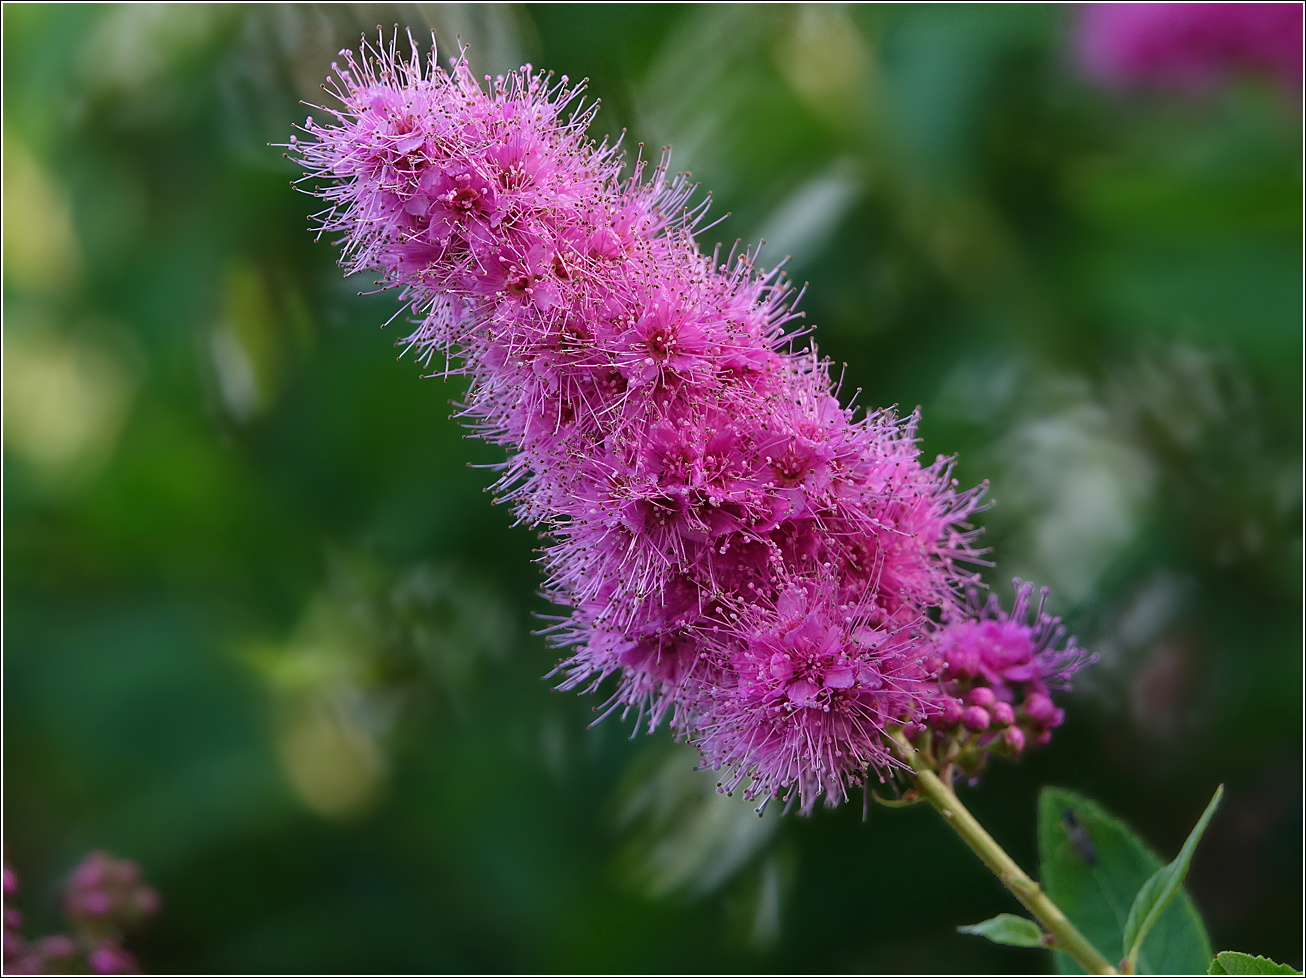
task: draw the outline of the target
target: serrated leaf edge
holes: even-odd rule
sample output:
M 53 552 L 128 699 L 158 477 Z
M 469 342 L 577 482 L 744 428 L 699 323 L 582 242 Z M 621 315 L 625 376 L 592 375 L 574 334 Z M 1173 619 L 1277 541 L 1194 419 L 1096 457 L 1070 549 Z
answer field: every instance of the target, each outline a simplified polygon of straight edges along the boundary
M 1282 963 L 1261 955 L 1254 955 L 1244 952 L 1226 950 L 1215 953 L 1207 973 L 1213 975 L 1232 974 L 1219 959 L 1225 955 L 1234 955 L 1265 963 L 1279 969 L 1286 969 L 1288 970 L 1258 972 L 1262 974 L 1285 974 L 1302 975 L 1303 972 L 1292 968 L 1292 966 Z

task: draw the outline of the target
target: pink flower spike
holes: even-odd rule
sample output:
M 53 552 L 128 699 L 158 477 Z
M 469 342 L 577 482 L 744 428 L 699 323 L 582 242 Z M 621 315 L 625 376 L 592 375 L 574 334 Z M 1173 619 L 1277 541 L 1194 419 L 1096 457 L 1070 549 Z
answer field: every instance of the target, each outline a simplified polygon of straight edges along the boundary
M 694 236 L 708 202 L 690 204 L 693 188 L 661 162 L 627 167 L 616 147 L 585 138 L 596 108 L 581 106 L 579 88 L 527 67 L 482 85 L 460 59 L 446 72 L 395 39 L 346 54 L 327 87 L 339 104 L 305 123 L 306 138 L 289 144 L 325 204 L 317 226 L 340 239 L 346 272 L 376 271 L 416 318 L 406 344 L 423 361 L 471 377 L 462 416 L 480 435 L 509 452 L 495 491 L 544 536 L 545 593 L 566 612 L 545 633 L 570 652 L 557 669 L 561 688 L 592 691 L 611 681 L 602 714 L 638 712 L 650 731 L 666 719 L 722 774 L 720 787 L 764 800 L 782 795 L 809 812 L 820 797 L 834 805 L 868 774 L 894 766 L 884 733 L 892 725 L 932 722 L 939 656 L 930 640 L 936 618 L 960 615 L 960 590 L 976 578 L 961 566 L 976 557 L 970 520 L 983 490 L 958 491 L 947 458 L 923 465 L 916 444 L 917 418 L 876 410 L 860 417 L 840 403 L 828 361 L 796 345 L 791 289 L 775 270 L 760 269 L 750 251 L 704 254 Z

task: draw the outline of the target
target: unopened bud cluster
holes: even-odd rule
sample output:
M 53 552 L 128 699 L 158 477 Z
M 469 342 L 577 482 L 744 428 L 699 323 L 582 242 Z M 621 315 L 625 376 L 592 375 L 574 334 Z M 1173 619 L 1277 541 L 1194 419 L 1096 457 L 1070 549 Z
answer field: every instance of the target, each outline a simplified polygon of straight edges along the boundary
M 972 593 L 970 617 L 944 625 L 934 637 L 936 651 L 930 665 L 938 673 L 942 695 L 928 723 L 909 726 L 908 735 L 918 747 L 926 747 L 942 767 L 973 780 L 981 773 L 990 755 L 1014 757 L 1030 746 L 1049 743 L 1053 730 L 1064 722 L 1065 714 L 1051 699 L 1051 690 L 1069 688 L 1069 676 L 1093 658 L 1076 646 L 1073 636 L 1065 642 L 1066 630 L 1060 619 L 1045 613 L 1046 587 L 1031 619 L 1030 600 L 1034 585 L 1013 580 L 1016 596 L 1011 614 L 1004 612 L 993 594 L 982 608 Z

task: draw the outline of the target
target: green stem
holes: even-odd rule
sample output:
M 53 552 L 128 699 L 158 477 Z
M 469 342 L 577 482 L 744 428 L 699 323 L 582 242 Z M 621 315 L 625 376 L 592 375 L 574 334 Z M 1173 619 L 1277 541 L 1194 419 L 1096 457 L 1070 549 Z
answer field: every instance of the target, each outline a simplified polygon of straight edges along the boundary
M 919 791 L 1004 885 L 1030 912 L 1054 939 L 1056 948 L 1069 954 L 1091 974 L 1118 974 L 1117 969 L 1097 951 L 1041 889 L 996 842 L 961 803 L 953 790 L 932 771 L 899 730 L 892 734 L 904 760 L 911 765 Z

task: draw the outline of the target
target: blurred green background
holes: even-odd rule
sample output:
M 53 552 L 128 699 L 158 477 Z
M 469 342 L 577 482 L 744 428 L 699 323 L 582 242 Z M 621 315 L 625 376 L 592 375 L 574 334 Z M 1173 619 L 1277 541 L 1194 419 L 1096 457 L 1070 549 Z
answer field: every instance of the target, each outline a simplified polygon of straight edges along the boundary
M 931 812 L 846 809 L 758 821 L 745 802 L 717 797 L 689 748 L 609 722 L 587 731 L 594 704 L 540 681 L 558 656 L 530 632 L 539 601 L 534 538 L 483 493 L 495 455 L 446 418 L 460 390 L 396 359 L 393 299 L 339 273 L 335 247 L 305 231 L 316 201 L 295 192 L 281 149 L 340 49 L 382 23 L 469 44 L 473 67 L 495 73 L 529 62 L 581 79 L 602 102 L 595 129 L 673 151 L 730 216 L 705 242 L 766 239 L 763 264 L 789 255 L 819 341 L 866 405 L 922 406 L 925 453 L 958 453 L 961 483 L 992 482 L 990 581 L 1007 602 L 1014 573 L 1053 586 L 1053 607 L 1102 659 L 1080 679 L 1064 730 L 1018 766 L 998 765 L 965 798 L 1000 841 L 1033 870 L 1036 790 L 1049 782 L 1095 796 L 1170 858 L 1219 782 L 1228 792 L 1188 877 L 1215 944 L 1302 963 L 1301 108 L 1251 80 L 1202 99 L 1109 95 L 1078 78 L 1068 50 L 1072 8 L 1027 6 L 451 6 L 4 6 L 4 834 L 32 934 L 57 928 L 61 876 L 93 846 L 139 860 L 165 909 L 136 945 L 147 971 L 1041 971 L 1047 959 L 953 933 L 1015 904 Z

